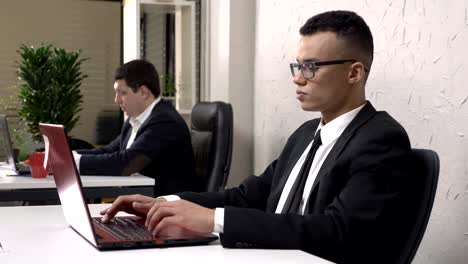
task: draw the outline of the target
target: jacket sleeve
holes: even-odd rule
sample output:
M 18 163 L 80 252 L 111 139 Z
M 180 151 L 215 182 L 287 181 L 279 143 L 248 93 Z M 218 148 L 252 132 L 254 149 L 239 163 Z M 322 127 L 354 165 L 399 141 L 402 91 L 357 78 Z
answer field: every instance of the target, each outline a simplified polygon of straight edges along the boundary
M 77 150 L 78 153 L 83 155 L 84 154 L 99 154 L 110 153 L 115 152 L 120 150 L 120 147 L 121 135 L 119 135 L 111 142 L 107 145 L 99 148 L 93 149 L 83 149 Z
M 229 189 L 219 192 L 208 192 L 200 193 L 190 192 L 176 193 L 181 198 L 190 201 L 205 207 L 212 208 L 223 207 L 227 206 L 244 207 L 264 209 L 268 198 L 272 175 L 275 169 L 276 161 L 269 165 L 263 174 L 258 177 L 253 175 L 244 180 L 239 187 Z
M 128 175 L 140 171 L 144 168 L 151 162 L 156 161 L 172 143 L 171 142 L 178 140 L 179 133 L 177 132 L 179 128 L 176 123 L 165 120 L 159 120 L 142 127 L 130 148 L 121 150 L 120 148 L 115 151 L 115 144 L 116 146 L 118 138 L 112 142 L 110 147 L 106 148 L 106 151 L 97 155 L 93 154 L 83 154 L 80 161 L 80 173 L 86 175 Z

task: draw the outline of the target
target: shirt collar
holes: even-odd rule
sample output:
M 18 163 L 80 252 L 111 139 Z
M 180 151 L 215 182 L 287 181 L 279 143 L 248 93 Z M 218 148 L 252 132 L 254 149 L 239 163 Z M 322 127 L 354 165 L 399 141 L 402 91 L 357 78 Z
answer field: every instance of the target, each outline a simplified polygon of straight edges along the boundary
M 361 109 L 365 106 L 366 102 L 364 104 L 346 113 L 341 115 L 324 125 L 323 126 L 322 119 L 319 125 L 317 131 L 321 128 L 321 136 L 322 144 L 325 145 L 329 144 L 334 141 L 342 134 L 345 129 L 357 115 Z
M 161 97 L 156 98 L 151 105 L 144 110 L 140 115 L 135 118 L 130 118 L 129 122 L 133 128 L 134 127 L 136 126 L 138 127 L 142 125 L 149 117 L 152 111 L 156 105 L 157 104 L 160 102 L 161 98 Z

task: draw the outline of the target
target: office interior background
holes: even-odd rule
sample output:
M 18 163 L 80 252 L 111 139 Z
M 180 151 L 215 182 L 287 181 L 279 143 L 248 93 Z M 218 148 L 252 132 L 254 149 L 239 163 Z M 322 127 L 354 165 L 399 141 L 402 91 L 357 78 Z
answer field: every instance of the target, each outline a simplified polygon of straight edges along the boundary
M 374 33 L 375 57 L 367 87 L 367 97 L 377 109 L 386 110 L 405 127 L 410 137 L 413 148 L 427 148 L 435 150 L 440 156 L 441 168 L 437 194 L 429 224 L 414 263 L 466 263 L 468 243 L 468 93 L 466 86 L 468 71 L 466 47 L 468 43 L 468 0 L 445 1 L 437 0 L 361 0 L 351 1 L 341 0 L 325 1 L 295 0 L 200 0 L 195 2 L 195 76 L 196 84 L 192 99 L 211 101 L 220 100 L 232 103 L 234 112 L 234 141 L 233 158 L 228 186 L 235 186 L 251 173 L 259 174 L 280 152 L 289 135 L 303 122 L 319 115 L 302 111 L 295 98 L 295 88 L 289 70 L 289 63 L 294 61 L 299 28 L 309 17 L 327 10 L 346 9 L 355 11 L 365 19 Z M 20 44 L 37 45 L 48 43 L 70 50 L 82 49 L 84 57 L 88 57 L 83 69 L 89 76 L 82 85 L 84 100 L 80 123 L 72 134 L 93 143 L 97 141 L 98 120 L 100 116 L 119 113 L 114 101 L 112 73 L 121 62 L 122 54 L 121 24 L 122 20 L 122 3 L 114 1 L 49 0 L 16 0 L 4 1 L 0 13 L 0 95 L 3 99 L 15 92 L 17 52 Z M 148 52 L 158 52 L 151 43 L 150 35 L 147 39 Z

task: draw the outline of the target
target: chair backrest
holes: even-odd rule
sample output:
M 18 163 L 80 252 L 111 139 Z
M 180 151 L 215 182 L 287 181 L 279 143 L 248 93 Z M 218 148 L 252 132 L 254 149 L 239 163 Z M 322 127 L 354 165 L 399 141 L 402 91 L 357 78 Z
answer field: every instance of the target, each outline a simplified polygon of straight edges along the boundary
M 216 101 L 218 102 L 199 102 L 193 107 L 191 117 L 191 130 L 192 142 L 195 159 L 196 174 L 203 182 L 205 187 L 204 191 L 219 191 L 224 189 L 228 179 L 231 161 L 233 133 L 233 114 L 231 105 L 228 103 Z
M 410 188 L 403 197 L 405 204 L 405 212 L 401 212 L 405 222 L 403 233 L 405 233 L 398 257 L 397 258 L 397 263 L 406 264 L 411 262 L 417 251 L 426 229 L 431 213 L 436 192 L 439 174 L 439 170 L 440 164 L 438 155 L 435 151 L 426 149 L 412 149 L 410 161 L 411 173 L 408 180 L 405 184 Z
M 69 138 L 69 143 L 71 150 L 76 150 L 91 149 L 96 148 L 92 144 L 84 140 L 76 138 Z

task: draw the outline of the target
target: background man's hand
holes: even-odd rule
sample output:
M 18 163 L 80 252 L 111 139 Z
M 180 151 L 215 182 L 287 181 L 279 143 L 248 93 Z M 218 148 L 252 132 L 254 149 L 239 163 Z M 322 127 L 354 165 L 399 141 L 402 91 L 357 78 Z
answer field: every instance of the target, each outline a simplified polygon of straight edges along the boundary
M 141 214 L 146 213 L 146 220 L 145 225 L 153 235 L 158 235 L 159 233 L 163 233 L 168 229 L 175 226 L 184 228 L 193 231 L 203 233 L 209 233 L 213 232 L 214 226 L 214 214 L 215 210 L 203 207 L 185 200 L 167 202 L 165 201 L 152 203 L 138 202 L 133 203 L 134 210 Z

